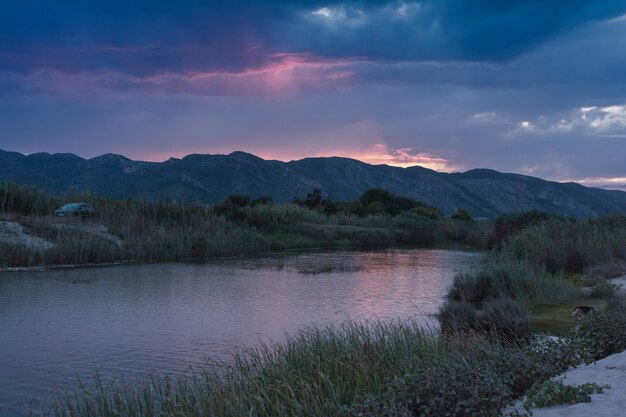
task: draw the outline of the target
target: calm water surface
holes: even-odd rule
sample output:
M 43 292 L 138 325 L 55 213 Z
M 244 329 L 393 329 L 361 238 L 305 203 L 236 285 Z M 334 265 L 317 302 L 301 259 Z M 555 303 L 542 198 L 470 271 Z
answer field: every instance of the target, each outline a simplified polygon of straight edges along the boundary
M 29 403 L 35 406 L 47 403 L 53 391 L 74 391 L 77 379 L 90 380 L 96 371 L 104 378 L 132 378 L 152 372 L 187 372 L 192 367 L 201 365 L 208 357 L 228 360 L 234 346 L 255 345 L 259 340 L 280 341 L 306 326 L 344 320 L 347 316 L 359 320 L 427 317 L 438 309 L 455 273 L 469 269 L 481 259 L 479 253 L 445 250 L 396 249 L 376 252 L 348 251 L 293 255 L 258 259 L 223 261 L 207 264 L 159 264 L 0 274 L 0 416 L 15 416 L 27 409 Z

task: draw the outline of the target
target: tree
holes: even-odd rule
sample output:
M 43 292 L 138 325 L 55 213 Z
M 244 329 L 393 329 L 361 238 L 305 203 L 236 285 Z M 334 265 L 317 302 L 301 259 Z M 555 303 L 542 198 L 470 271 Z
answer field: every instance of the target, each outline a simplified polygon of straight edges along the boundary
M 318 206 L 321 202 L 322 200 L 321 192 L 320 188 L 315 187 L 312 192 L 308 193 L 304 201 L 304 205 L 309 208 L 314 208 Z
M 451 215 L 451 218 L 455 220 L 461 221 L 468 224 L 472 224 L 476 222 L 469 212 L 462 208 L 459 208 L 456 212 Z

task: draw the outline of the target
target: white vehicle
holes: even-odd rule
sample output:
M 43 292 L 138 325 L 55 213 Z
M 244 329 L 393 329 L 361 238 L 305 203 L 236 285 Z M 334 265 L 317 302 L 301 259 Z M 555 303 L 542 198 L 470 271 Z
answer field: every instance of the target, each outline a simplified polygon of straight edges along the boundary
M 73 216 L 88 217 L 94 214 L 94 210 L 93 206 L 87 203 L 69 203 L 60 208 L 55 211 L 55 215 L 59 217 Z

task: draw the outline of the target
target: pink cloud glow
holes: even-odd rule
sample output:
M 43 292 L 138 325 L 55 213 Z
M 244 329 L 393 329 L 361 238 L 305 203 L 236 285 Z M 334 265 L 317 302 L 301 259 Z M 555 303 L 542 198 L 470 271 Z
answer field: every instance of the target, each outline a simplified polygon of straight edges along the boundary
M 385 164 L 400 167 L 409 167 L 417 165 L 438 171 L 445 172 L 449 172 L 458 171 L 459 169 L 451 164 L 450 160 L 423 152 L 416 152 L 411 148 L 390 148 L 384 144 L 377 144 L 363 152 L 357 153 L 353 157 L 367 163 L 374 164 Z
M 305 91 L 327 90 L 343 88 L 349 85 L 349 81 L 353 74 L 347 68 L 359 59 L 330 59 L 304 53 L 300 54 L 275 54 L 267 56 L 268 62 L 262 66 L 249 68 L 239 71 L 187 71 L 179 72 L 169 71 L 147 76 L 139 76 L 113 71 L 85 72 L 69 73 L 51 69 L 36 70 L 26 75 L 15 73 L 0 73 L 0 83 L 19 85 L 22 92 L 61 95 L 104 95 L 125 91 L 167 95 L 174 94 L 240 96 L 289 96 Z
M 414 152 L 411 148 L 393 149 L 384 144 L 380 143 L 366 149 L 354 150 L 334 150 L 320 151 L 310 155 L 287 151 L 281 152 L 260 150 L 246 150 L 264 159 L 286 161 L 296 160 L 309 157 L 343 157 L 355 159 L 370 164 L 383 164 L 405 168 L 413 166 L 419 166 L 442 172 L 455 172 L 460 171 L 462 167 L 454 165 L 447 159 L 422 152 Z M 157 162 L 164 161 L 172 157 L 181 158 L 191 153 L 218 153 L 227 154 L 235 150 L 223 147 L 219 149 L 213 147 L 209 152 L 205 150 L 187 150 L 168 153 L 164 152 L 134 154 L 130 152 L 128 156 L 144 160 Z
M 583 178 L 560 180 L 560 182 L 575 182 L 583 185 L 589 187 L 596 187 L 600 188 L 626 191 L 626 177 L 586 177 L 588 178 Z

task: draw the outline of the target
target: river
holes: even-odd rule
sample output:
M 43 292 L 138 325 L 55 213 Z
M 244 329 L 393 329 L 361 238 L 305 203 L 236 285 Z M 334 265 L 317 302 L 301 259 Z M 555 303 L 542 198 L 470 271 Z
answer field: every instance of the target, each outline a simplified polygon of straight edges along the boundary
M 307 326 L 341 321 L 349 317 L 355 321 L 417 318 L 427 323 L 437 310 L 455 274 L 473 267 L 482 258 L 479 252 L 427 249 L 391 249 L 374 251 L 340 251 L 285 255 L 248 259 L 224 260 L 200 264 L 164 264 L 130 265 L 31 272 L 5 272 L 0 274 L 0 417 L 20 416 L 31 407 L 36 410 L 47 405 L 58 392 L 74 392 L 78 379 L 91 382 L 96 372 L 105 380 L 141 377 L 153 372 L 183 373 L 202 364 L 208 357 L 227 361 L 235 347 L 256 345 L 259 341 L 277 342 Z

